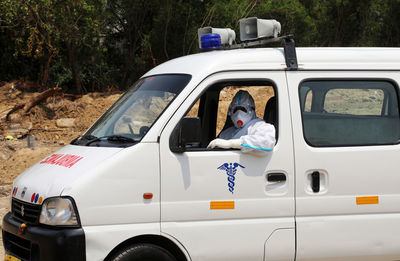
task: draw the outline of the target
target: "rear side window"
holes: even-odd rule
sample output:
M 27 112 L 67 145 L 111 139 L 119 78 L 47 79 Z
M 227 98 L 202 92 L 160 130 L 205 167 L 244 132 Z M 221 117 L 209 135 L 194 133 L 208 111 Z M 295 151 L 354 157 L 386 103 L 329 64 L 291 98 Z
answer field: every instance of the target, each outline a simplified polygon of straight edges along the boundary
M 334 146 L 351 146 L 374 145 L 397 144 L 400 138 L 400 123 L 398 101 L 397 87 L 390 82 L 386 81 L 306 81 L 301 84 L 299 92 L 301 105 L 304 137 L 308 144 L 315 147 Z
M 383 103 L 384 99 L 384 91 L 381 89 L 331 89 L 326 93 L 324 101 L 324 111 L 328 113 L 332 113 L 354 115 L 374 115 L 378 116 L 382 114 Z

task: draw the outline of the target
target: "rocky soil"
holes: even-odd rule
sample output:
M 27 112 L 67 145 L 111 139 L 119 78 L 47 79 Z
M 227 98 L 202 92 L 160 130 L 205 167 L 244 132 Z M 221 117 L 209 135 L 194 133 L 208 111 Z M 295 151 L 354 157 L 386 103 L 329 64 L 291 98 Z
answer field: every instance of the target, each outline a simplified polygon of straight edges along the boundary
M 60 92 L 47 98 L 25 113 L 22 108 L 10 114 L 9 112 L 19 105 L 24 105 L 28 104 L 41 94 L 33 91 L 38 89 L 35 83 L 24 81 L 15 81 L 7 83 L 0 83 L 0 225 L 3 216 L 10 210 L 10 192 L 12 188 L 12 183 L 16 176 L 32 165 L 46 156 L 59 149 L 81 134 L 107 109 L 120 97 L 121 92 L 92 93 L 81 96 L 65 95 Z M 28 136 L 30 140 L 35 139 L 34 146 L 28 146 Z M 0 246 L 0 260 L 3 260 L 4 250 Z

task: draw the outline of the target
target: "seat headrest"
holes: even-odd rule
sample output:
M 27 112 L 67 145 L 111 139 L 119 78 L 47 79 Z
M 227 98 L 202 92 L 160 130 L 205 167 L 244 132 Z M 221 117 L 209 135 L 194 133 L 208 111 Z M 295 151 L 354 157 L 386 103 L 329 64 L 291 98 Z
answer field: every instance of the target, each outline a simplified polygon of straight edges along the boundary
M 276 121 L 276 98 L 277 97 L 273 96 L 268 101 L 265 107 L 264 113 L 264 117 L 263 118 L 265 122 L 275 125 Z

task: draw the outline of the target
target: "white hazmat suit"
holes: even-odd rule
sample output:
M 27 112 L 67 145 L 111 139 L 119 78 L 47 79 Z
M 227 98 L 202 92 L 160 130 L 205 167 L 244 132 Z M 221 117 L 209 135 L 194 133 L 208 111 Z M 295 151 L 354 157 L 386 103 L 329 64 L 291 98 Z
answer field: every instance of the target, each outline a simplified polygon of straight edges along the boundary
M 218 147 L 227 149 L 232 148 L 241 149 L 242 152 L 253 152 L 261 154 L 271 151 L 275 144 L 275 130 L 274 126 L 257 117 L 255 111 L 255 103 L 249 92 L 240 90 L 234 97 L 229 107 L 228 112 L 234 126 L 228 128 L 220 133 L 218 138 L 210 142 L 207 148 L 213 148 Z

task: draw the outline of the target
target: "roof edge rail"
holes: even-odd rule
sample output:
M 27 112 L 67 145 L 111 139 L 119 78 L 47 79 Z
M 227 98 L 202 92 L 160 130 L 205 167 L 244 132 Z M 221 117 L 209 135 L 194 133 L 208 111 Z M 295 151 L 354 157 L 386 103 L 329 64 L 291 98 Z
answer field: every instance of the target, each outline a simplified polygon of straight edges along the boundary
M 296 70 L 298 69 L 298 65 L 296 52 L 294 36 L 292 35 L 286 35 L 288 36 L 283 36 L 274 38 L 262 39 L 243 42 L 239 44 L 232 45 L 223 47 L 225 50 L 236 49 L 247 48 L 266 45 L 272 43 L 280 42 L 283 44 L 285 60 L 286 65 L 288 70 Z

